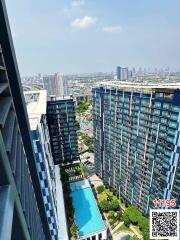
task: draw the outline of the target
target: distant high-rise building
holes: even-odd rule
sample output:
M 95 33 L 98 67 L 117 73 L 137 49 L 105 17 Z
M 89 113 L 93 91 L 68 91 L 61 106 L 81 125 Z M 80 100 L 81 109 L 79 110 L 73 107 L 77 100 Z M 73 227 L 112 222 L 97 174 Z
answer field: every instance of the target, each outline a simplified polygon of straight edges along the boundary
M 72 97 L 57 98 L 51 97 L 51 101 L 48 101 L 47 108 L 47 116 L 50 135 L 52 152 L 55 164 L 61 164 L 75 161 L 79 159 L 78 151 L 77 130 L 77 125 L 75 113 L 75 103 Z
M 176 199 L 178 205 L 180 205 L 180 108 L 180 85 L 176 83 L 172 84 L 152 84 L 147 85 L 131 83 L 117 82 L 103 83 L 98 87 L 93 89 L 93 115 L 95 164 L 96 172 L 104 181 L 107 184 L 114 188 L 122 199 L 138 207 L 143 214 L 149 214 L 149 208 L 153 206 L 153 199 Z
M 129 74 L 128 68 L 123 68 L 119 66 L 118 65 L 116 72 L 117 76 L 117 80 L 125 81 L 128 80 Z
M 51 75 L 43 76 L 43 81 L 44 89 L 46 89 L 48 93 L 49 97 L 51 95 L 55 95 L 56 97 L 60 97 L 64 96 L 64 83 L 63 76 L 57 73 L 53 74 L 55 75 Z
M 1 25 L 0 36 L 0 239 L 5 240 L 15 239 L 28 240 L 40 240 L 51 239 L 51 235 L 49 230 L 45 207 L 43 203 L 43 197 L 39 180 L 38 172 L 36 166 L 36 161 L 31 138 L 26 108 L 20 78 L 19 72 L 14 49 L 4 0 L 0 0 L 0 21 Z
M 51 150 L 49 133 L 47 121 L 46 117 L 47 105 L 47 90 L 41 90 L 39 91 L 34 91 L 24 92 L 25 96 L 28 113 L 30 125 L 31 132 L 36 159 L 36 163 L 39 175 L 39 178 L 44 201 L 44 205 L 46 209 L 46 212 L 49 225 L 49 229 L 51 233 L 51 240 L 58 240 L 58 226 L 57 205 L 56 201 L 57 197 L 56 193 L 55 172 L 55 168 L 52 156 Z
M 118 65 L 116 70 L 117 80 L 121 80 L 121 67 L 119 66 Z

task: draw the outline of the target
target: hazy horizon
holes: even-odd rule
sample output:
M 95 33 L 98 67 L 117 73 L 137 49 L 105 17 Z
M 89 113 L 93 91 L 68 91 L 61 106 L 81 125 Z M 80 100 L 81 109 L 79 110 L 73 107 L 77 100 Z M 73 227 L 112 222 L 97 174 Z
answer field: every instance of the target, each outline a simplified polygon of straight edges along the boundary
M 65 1 L 54 0 L 50 1 L 46 0 L 17 0 L 19 1 L 6 0 L 7 9 L 18 62 L 20 73 L 23 76 L 34 75 L 38 73 L 48 73 L 59 72 L 64 74 L 79 73 L 102 72 L 108 72 L 115 71 L 117 65 L 132 68 L 165 68 L 169 67 L 173 70 L 179 69 L 180 57 L 180 17 L 179 13 L 180 5 L 180 0 L 153 0 L 149 1 L 115 0 L 63 0 Z

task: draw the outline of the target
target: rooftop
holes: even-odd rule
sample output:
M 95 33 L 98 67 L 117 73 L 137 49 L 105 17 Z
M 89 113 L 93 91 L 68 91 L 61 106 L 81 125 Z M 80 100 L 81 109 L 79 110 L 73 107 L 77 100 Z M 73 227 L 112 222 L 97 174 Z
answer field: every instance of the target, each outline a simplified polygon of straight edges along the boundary
M 71 95 L 67 96 L 57 97 L 55 95 L 51 95 L 48 97 L 48 101 L 51 101 L 49 102 L 54 101 L 62 101 L 65 100 L 63 101 L 70 100 L 74 100 L 73 96 Z
M 40 122 L 41 115 L 46 114 L 47 95 L 47 91 L 45 90 L 39 90 L 37 91 L 28 91 L 24 92 L 26 103 L 28 114 L 30 125 L 31 130 L 36 130 L 39 120 Z
M 79 231 L 79 235 L 80 237 L 84 237 L 92 234 L 95 233 L 104 231 L 106 228 L 99 210 L 94 196 L 88 180 L 82 180 L 80 181 L 71 183 L 73 205 L 75 209 L 75 221 L 78 226 Z
M 113 81 L 109 82 L 100 82 L 99 85 L 105 87 L 110 88 L 114 87 L 115 88 L 121 89 L 125 88 L 138 89 L 180 89 L 180 82 L 174 83 L 142 83 L 133 82 L 117 81 Z

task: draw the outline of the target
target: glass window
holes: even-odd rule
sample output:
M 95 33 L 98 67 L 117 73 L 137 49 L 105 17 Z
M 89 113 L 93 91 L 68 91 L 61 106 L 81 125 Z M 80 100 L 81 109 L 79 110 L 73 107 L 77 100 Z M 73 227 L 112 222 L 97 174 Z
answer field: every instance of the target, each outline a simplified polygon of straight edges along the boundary
M 96 240 L 96 236 L 94 236 L 96 235 L 92 236 L 92 240 Z
M 102 233 L 98 234 L 98 240 L 101 240 L 102 238 Z

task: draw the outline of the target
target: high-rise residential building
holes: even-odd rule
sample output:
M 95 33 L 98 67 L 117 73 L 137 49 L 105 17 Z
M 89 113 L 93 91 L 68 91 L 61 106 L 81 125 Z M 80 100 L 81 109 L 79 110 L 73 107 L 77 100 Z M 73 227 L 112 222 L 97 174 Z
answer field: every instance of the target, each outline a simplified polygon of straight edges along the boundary
M 121 68 L 123 67 L 118 66 L 116 70 L 117 80 L 121 80 L 124 81 L 128 80 L 129 76 L 129 72 L 127 67 L 125 68 Z
M 178 205 L 180 205 L 180 108 L 180 84 L 152 84 L 147 85 L 131 83 L 127 83 L 115 81 L 110 83 L 103 83 L 92 90 L 93 96 L 93 116 L 95 156 L 95 166 L 97 174 L 104 180 L 104 182 L 114 188 L 122 199 L 138 207 L 143 214 L 148 214 L 150 208 L 154 199 L 176 199 Z
M 29 240 L 31 239 L 36 240 L 51 239 L 46 212 L 43 202 L 43 196 L 41 192 L 41 188 L 37 171 L 35 155 L 33 150 L 28 119 L 17 63 L 14 49 L 4 0 L 0 0 L 0 21 L 1 25 L 0 42 L 0 239 L 7 240 L 14 239 Z
M 116 71 L 117 80 L 121 80 L 121 67 L 119 66 L 117 66 Z
M 124 81 L 128 80 L 129 75 L 127 66 L 126 68 L 122 68 L 121 71 L 121 80 Z
M 36 163 L 39 175 L 39 178 L 44 201 L 45 208 L 52 240 L 58 240 L 58 227 L 57 204 L 57 200 L 56 202 L 57 196 L 56 191 L 55 172 L 55 168 L 52 156 L 51 150 L 49 133 L 46 116 L 47 106 L 47 90 L 41 90 L 39 91 L 29 91 L 24 92 L 27 108 L 29 119 L 31 132 L 36 159 Z
M 52 152 L 55 164 L 61 164 L 75 161 L 79 159 L 78 151 L 77 130 L 77 125 L 75 111 L 75 103 L 72 97 L 69 96 L 61 98 L 51 97 L 51 99 L 47 104 L 47 117 L 50 135 Z
M 57 97 L 62 97 L 64 94 L 64 83 L 63 76 L 57 73 L 56 73 L 52 75 L 43 76 L 43 81 L 44 89 L 46 89 L 48 93 L 49 97 L 51 95 L 55 95 Z

